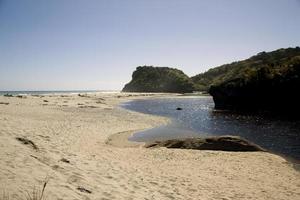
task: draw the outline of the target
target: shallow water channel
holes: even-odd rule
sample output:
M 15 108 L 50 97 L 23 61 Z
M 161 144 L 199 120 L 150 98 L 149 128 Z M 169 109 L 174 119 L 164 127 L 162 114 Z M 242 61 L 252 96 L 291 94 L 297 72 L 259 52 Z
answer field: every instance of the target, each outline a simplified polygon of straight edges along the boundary
M 163 116 L 171 118 L 171 123 L 166 125 L 147 130 L 137 133 L 128 140 L 146 142 L 161 140 L 192 137 L 227 135 L 235 135 L 240 136 L 261 146 L 266 149 L 275 153 L 290 157 L 299 161 L 300 159 L 300 120 L 289 120 L 256 115 L 249 115 L 218 111 L 214 110 L 214 103 L 211 97 L 187 97 L 161 98 L 141 100 L 134 100 L 121 104 L 121 107 L 131 110 L 143 113 Z M 177 110 L 177 108 L 182 108 L 182 110 Z

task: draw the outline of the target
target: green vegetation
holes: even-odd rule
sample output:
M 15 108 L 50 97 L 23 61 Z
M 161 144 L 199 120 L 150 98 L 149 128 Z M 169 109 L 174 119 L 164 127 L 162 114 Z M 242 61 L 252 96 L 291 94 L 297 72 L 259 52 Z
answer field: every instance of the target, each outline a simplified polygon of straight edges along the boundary
M 299 64 L 300 54 L 300 47 L 294 48 L 280 49 L 268 53 L 264 52 L 259 53 L 251 58 L 241 61 L 223 65 L 215 68 L 213 68 L 204 73 L 202 73 L 191 78 L 195 84 L 196 89 L 202 91 L 200 90 L 209 91 L 210 86 L 223 84 L 226 82 L 231 82 L 231 84 L 243 84 L 248 82 L 252 82 L 259 79 L 263 78 L 262 76 L 268 76 L 264 78 L 271 79 L 280 77 L 284 78 L 285 74 L 292 71 L 295 66 Z
M 248 59 L 215 68 L 210 70 L 202 75 L 198 76 L 199 80 L 207 79 L 209 88 L 208 91 L 213 96 L 216 108 L 223 109 L 250 110 L 264 110 L 273 111 L 290 114 L 294 113 L 295 114 L 300 111 L 300 99 L 298 93 L 300 82 L 300 47 L 281 49 L 266 53 L 267 52 L 262 52 Z M 210 76 L 205 76 L 206 73 Z
M 217 109 L 222 109 L 271 111 L 276 111 L 289 113 L 292 112 L 296 113 L 300 111 L 300 100 L 298 92 L 300 85 L 300 47 L 294 48 L 280 49 L 270 52 L 262 52 L 245 60 L 223 65 L 209 70 L 206 72 L 190 78 L 181 71 L 176 69 L 165 67 L 156 67 L 148 66 L 138 67 L 132 76 L 131 82 L 125 85 L 123 91 L 132 92 L 171 92 L 186 93 L 194 91 L 205 91 L 212 95 Z
M 126 84 L 122 91 L 127 92 L 161 92 L 182 93 L 186 93 L 191 92 L 195 89 L 193 83 L 187 75 L 186 75 L 180 70 L 172 68 L 164 67 L 142 66 L 136 67 L 136 71 L 133 72 L 132 79 L 128 84 Z

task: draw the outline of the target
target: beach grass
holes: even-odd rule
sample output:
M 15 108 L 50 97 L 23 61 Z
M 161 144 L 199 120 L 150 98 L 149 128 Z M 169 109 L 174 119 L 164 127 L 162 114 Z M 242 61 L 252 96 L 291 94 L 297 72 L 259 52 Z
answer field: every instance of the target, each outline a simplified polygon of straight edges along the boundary
M 49 178 L 46 178 L 43 182 L 42 188 L 40 189 L 35 186 L 34 186 L 32 191 L 24 191 L 23 197 L 22 198 L 18 198 L 18 200 L 46 200 L 45 195 L 45 190 L 49 181 Z M 2 196 L 1 195 L 0 200 L 11 200 L 13 199 L 9 193 L 10 192 L 3 191 Z

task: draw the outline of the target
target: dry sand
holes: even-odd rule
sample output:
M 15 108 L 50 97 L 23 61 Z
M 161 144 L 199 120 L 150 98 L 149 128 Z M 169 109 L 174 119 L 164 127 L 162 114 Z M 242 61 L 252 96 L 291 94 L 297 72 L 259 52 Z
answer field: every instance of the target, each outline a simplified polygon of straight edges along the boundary
M 285 200 L 300 199 L 300 174 L 283 157 L 264 152 L 230 152 L 186 150 L 160 148 L 154 149 L 145 149 L 139 144 L 126 143 L 126 136 L 136 131 L 167 123 L 168 119 L 162 117 L 152 116 L 125 110 L 117 106 L 121 101 L 138 98 L 150 98 L 141 94 L 111 93 L 94 93 L 86 96 L 70 95 L 30 96 L 26 98 L 8 97 L 0 96 L 0 200 L 2 192 L 10 193 L 12 199 L 24 198 L 27 191 L 32 191 L 34 187 L 40 187 L 46 176 L 50 178 L 45 194 L 48 200 L 65 199 L 185 199 L 279 199 Z M 33 148 L 32 144 L 16 140 L 16 137 L 28 139 L 36 145 L 37 149 Z

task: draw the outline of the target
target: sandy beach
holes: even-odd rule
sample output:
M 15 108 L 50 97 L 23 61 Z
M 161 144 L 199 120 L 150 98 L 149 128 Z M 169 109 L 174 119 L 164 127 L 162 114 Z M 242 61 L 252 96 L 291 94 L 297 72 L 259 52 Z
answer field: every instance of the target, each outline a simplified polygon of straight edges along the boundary
M 214 199 L 228 200 L 233 199 L 269 199 L 296 200 L 300 199 L 300 173 L 294 169 L 290 163 L 280 156 L 265 152 L 232 152 L 186 150 L 159 148 L 151 149 L 143 148 L 142 144 L 128 143 L 125 138 L 137 131 L 167 123 L 169 119 L 129 111 L 119 107 L 118 104 L 132 99 L 165 96 L 170 94 L 89 93 L 80 95 L 74 94 L 13 97 L 0 96 L 0 200 L 3 193 L 9 194 L 12 199 L 22 199 L 36 187 L 40 189 L 46 177 L 50 180 L 45 190 L 45 196 L 47 200 L 102 199 L 149 199 L 182 199 L 186 200 L 199 199 L 203 200 Z

